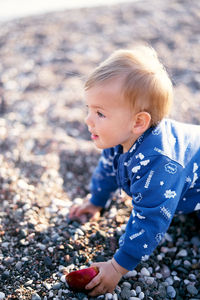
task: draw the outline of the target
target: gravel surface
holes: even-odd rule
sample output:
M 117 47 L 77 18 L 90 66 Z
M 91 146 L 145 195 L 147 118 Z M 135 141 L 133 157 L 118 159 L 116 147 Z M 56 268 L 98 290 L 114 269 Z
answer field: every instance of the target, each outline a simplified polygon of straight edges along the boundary
M 173 80 L 175 87 L 175 104 L 171 116 L 178 120 L 200 124 L 200 77 L 199 64 L 200 42 L 200 2 L 195 0 L 176 0 L 172 1 L 152 0 L 105 7 L 71 10 L 1 23 L 0 30 L 0 211 L 0 299 L 30 299 L 34 300 L 47 299 L 88 299 L 87 294 L 71 292 L 65 282 L 65 274 L 69 271 L 88 266 L 93 262 L 109 260 L 117 248 L 118 240 L 123 232 L 131 210 L 131 200 L 116 193 L 113 197 L 109 209 L 103 212 L 99 222 L 88 222 L 83 225 L 68 220 L 67 215 L 72 202 L 80 203 L 89 194 L 89 180 L 100 153 L 94 148 L 84 123 L 85 112 L 82 87 L 85 78 L 95 65 L 103 60 L 114 50 L 120 48 L 130 48 L 140 42 L 150 43 L 158 52 Z M 158 300 L 165 299 L 191 300 L 200 299 L 200 238 L 199 223 L 195 214 L 186 216 L 176 216 L 162 242 L 150 257 L 145 257 L 135 270 L 123 277 L 116 288 L 113 295 L 107 294 L 92 299 L 134 299 Z

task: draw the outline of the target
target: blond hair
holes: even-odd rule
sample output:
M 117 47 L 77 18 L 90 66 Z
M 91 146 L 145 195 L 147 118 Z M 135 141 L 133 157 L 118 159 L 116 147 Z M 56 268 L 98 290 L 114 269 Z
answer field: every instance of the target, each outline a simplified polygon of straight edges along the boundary
M 88 78 L 85 84 L 85 90 L 87 90 L 94 86 L 105 82 L 114 78 L 122 78 L 122 85 L 121 87 L 123 95 L 131 104 L 137 112 L 144 111 L 148 112 L 151 116 L 151 125 L 155 125 L 165 117 L 169 112 L 173 97 L 173 90 L 172 83 L 164 67 L 160 62 L 154 49 L 147 46 L 140 46 L 132 50 L 120 50 L 116 51 L 106 60 L 97 67 Z

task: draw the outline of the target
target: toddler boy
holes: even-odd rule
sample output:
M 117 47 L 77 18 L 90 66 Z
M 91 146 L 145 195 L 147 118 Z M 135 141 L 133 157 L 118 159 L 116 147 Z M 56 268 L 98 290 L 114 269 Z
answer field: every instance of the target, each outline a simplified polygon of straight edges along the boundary
M 88 79 L 85 85 L 85 97 L 88 110 L 86 121 L 92 139 L 97 147 L 103 150 L 97 167 L 93 175 L 91 185 L 91 198 L 81 206 L 72 206 L 69 218 L 82 218 L 88 214 L 92 217 L 96 217 L 105 205 L 112 192 L 119 188 L 124 190 L 132 199 L 133 209 L 126 227 L 125 233 L 120 239 L 120 246 L 112 259 L 106 262 L 92 264 L 99 267 L 100 272 L 87 286 L 91 296 L 112 292 L 122 276 L 127 272 L 134 269 L 140 261 L 150 255 L 163 238 L 170 224 L 175 213 L 188 213 L 200 209 L 200 126 L 181 123 L 166 118 L 172 103 L 173 93 L 172 84 L 165 69 L 158 59 L 156 52 L 151 47 L 141 46 L 131 51 L 127 50 L 121 50 L 117 51 L 95 69 Z

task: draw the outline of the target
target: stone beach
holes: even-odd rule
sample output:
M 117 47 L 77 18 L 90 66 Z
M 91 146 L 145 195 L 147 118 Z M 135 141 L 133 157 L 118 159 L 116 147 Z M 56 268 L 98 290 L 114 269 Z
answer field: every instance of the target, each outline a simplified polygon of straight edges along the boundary
M 200 124 L 200 1 L 176 0 L 172 1 L 152 0 L 98 7 L 63 11 L 9 21 L 0 23 L 0 221 L 0 299 L 26 299 L 37 300 L 58 299 L 85 300 L 89 299 L 138 300 L 165 300 L 169 299 L 186 300 L 200 300 L 200 223 L 195 212 L 187 216 L 176 215 L 163 240 L 150 257 L 145 257 L 135 270 L 129 272 L 121 279 L 113 294 L 109 293 L 93 298 L 83 293 L 74 293 L 68 287 L 64 279 L 67 272 L 88 266 L 93 262 L 105 261 L 111 258 L 118 246 L 118 240 L 123 233 L 131 211 L 131 199 L 116 192 L 109 203 L 109 208 L 104 210 L 98 222 L 87 222 L 83 224 L 69 220 L 67 216 L 72 203 L 81 203 L 88 196 L 90 177 L 96 165 L 100 154 L 90 140 L 90 136 L 84 123 L 85 109 L 83 98 L 83 83 L 89 72 L 113 51 L 120 48 L 131 48 L 140 43 L 147 43 L 155 48 L 173 80 L 175 101 L 171 116 L 178 121 Z

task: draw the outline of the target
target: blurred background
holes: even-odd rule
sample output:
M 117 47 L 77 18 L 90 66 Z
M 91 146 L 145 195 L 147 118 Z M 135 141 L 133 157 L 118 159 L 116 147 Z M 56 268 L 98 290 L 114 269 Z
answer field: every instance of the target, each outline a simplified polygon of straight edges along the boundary
M 200 42 L 200 0 L 176 0 L 100 1 L 62 0 L 50 1 L 0 0 L 0 202 L 0 261 L 0 299 L 74 299 L 59 278 L 61 269 L 73 263 L 78 267 L 85 262 L 102 258 L 103 254 L 108 258 L 117 246 L 117 240 L 122 232 L 121 226 L 127 219 L 130 211 L 123 205 L 118 195 L 110 213 L 106 212 L 99 223 L 93 226 L 100 231 L 96 240 L 94 230 L 83 229 L 86 235 L 76 232 L 76 224 L 67 225 L 67 213 L 72 202 L 80 203 L 89 192 L 90 177 L 99 157 L 99 153 L 92 143 L 84 122 L 85 112 L 83 85 L 88 73 L 116 49 L 133 47 L 137 44 L 148 44 L 154 47 L 170 75 L 174 85 L 174 106 L 170 116 L 180 121 L 200 124 L 200 71 L 199 64 Z M 195 275 L 193 283 L 198 282 L 199 266 L 195 260 L 197 256 L 198 234 L 192 227 L 192 218 L 187 222 L 183 219 L 176 219 L 179 229 L 172 226 L 165 247 L 191 249 L 188 268 L 178 271 L 172 262 L 176 255 L 168 250 L 162 253 L 165 260 L 158 260 L 156 254 L 148 266 L 158 267 L 159 273 L 165 267 L 163 274 L 171 278 L 170 271 L 176 270 L 181 280 L 176 280 L 176 289 L 172 298 L 187 300 L 196 295 L 194 287 L 189 297 L 185 281 L 188 274 Z M 149 285 L 143 289 L 152 299 L 168 299 L 164 277 L 154 277 L 153 282 L 161 289 Z M 193 236 L 187 237 L 188 232 L 194 235 L 196 246 L 190 241 Z M 117 228 L 118 236 L 108 230 Z
M 108 0 L 110 1 L 102 0 L 60 0 L 57 1 L 53 0 L 42 0 L 44 1 L 36 0 L 33 2 L 29 2 L 25 0 L 11 0 L 3 1 L 5 0 L 0 0 L 0 20 L 7 20 L 15 18 L 28 16 L 50 12 L 63 10 L 64 9 L 74 9 L 84 7 L 93 7 L 103 5 L 112 5 L 118 3 L 123 3 L 123 0 Z M 126 0 L 125 3 L 139 1 L 141 0 Z

